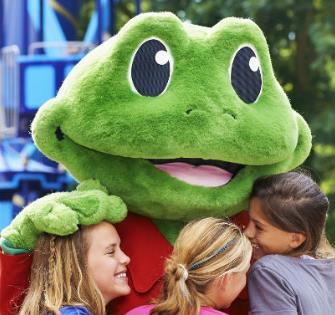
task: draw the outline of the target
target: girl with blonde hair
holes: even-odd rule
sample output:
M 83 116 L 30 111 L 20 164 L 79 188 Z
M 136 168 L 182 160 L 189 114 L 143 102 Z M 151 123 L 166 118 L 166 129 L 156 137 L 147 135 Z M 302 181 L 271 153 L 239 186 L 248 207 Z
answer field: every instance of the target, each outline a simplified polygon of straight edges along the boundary
M 163 290 L 161 297 L 156 301 L 155 305 L 148 305 L 139 307 L 127 313 L 127 315 L 146 315 L 150 314 L 165 315 L 197 315 L 226 314 L 217 310 L 228 308 L 244 287 L 246 283 L 246 274 L 249 268 L 252 251 L 251 244 L 236 225 L 227 222 L 221 219 L 211 218 L 207 218 L 191 222 L 183 228 L 175 243 L 173 253 L 166 263 Z
M 129 294 L 130 290 L 127 277 L 127 266 L 130 260 L 123 252 L 120 247 L 120 238 L 114 226 L 105 220 L 98 224 L 89 226 L 83 226 L 74 234 L 67 236 L 57 236 L 46 234 L 40 236 L 34 253 L 29 290 L 18 315 L 47 315 L 55 314 L 68 315 L 72 314 L 81 315 L 106 315 L 106 306 L 109 302 L 117 297 Z

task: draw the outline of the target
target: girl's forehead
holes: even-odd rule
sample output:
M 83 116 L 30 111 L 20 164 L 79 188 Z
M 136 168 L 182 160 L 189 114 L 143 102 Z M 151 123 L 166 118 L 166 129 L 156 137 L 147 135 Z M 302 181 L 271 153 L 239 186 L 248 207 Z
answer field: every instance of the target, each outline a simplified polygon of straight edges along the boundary
M 87 231 L 87 237 L 90 243 L 96 243 L 102 244 L 109 243 L 113 243 L 117 244 L 120 243 L 120 239 L 118 234 L 114 226 L 111 224 L 107 222 L 104 221 L 100 223 L 93 226 L 88 227 Z
M 257 197 L 253 197 L 250 199 L 249 206 L 249 213 L 252 215 L 263 215 L 262 204 L 261 200 Z
M 261 200 L 259 198 L 255 197 L 254 197 L 250 199 L 249 208 L 249 216 L 251 220 L 256 220 L 263 223 L 267 223 L 268 221 L 265 215 L 264 214 Z

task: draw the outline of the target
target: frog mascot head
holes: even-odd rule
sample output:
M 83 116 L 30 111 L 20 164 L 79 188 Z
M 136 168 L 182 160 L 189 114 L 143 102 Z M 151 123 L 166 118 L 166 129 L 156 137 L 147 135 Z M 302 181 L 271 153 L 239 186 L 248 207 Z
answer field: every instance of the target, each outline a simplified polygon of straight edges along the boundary
M 308 156 L 311 146 L 310 130 L 301 116 L 292 109 L 288 99 L 274 76 L 266 40 L 260 29 L 249 19 L 227 18 L 210 28 L 183 23 L 171 13 L 149 13 L 135 17 L 115 36 L 88 54 L 75 68 L 66 79 L 57 96 L 41 108 L 33 123 L 33 137 L 40 150 L 50 158 L 63 164 L 79 182 L 96 177 L 111 193 L 121 197 L 126 203 L 130 211 L 155 219 L 186 221 L 203 216 L 232 216 L 245 207 L 254 180 L 263 175 L 288 171 L 300 165 Z
M 136 294 L 145 298 L 130 302 L 118 313 L 123 314 L 129 308 L 149 301 L 159 276 L 150 274 L 155 273 L 155 265 L 149 263 L 167 255 L 179 228 L 187 221 L 204 216 L 229 217 L 239 213 L 246 205 L 254 180 L 261 176 L 288 171 L 300 165 L 307 157 L 311 148 L 310 130 L 303 118 L 292 109 L 289 101 L 274 75 L 266 41 L 261 30 L 250 20 L 227 17 L 211 28 L 184 23 L 171 13 L 149 13 L 137 16 L 124 26 L 118 34 L 89 53 L 69 74 L 56 97 L 41 107 L 32 125 L 33 138 L 40 150 L 51 159 L 63 164 L 72 175 L 87 188 L 99 182 L 109 193 L 121 197 L 128 207 L 132 223 L 131 228 L 126 223 L 121 236 L 131 258 L 130 277 Z M 160 238 L 165 245 L 152 245 Z M 132 251 L 140 251 L 139 258 Z M 166 247 L 164 254 L 159 250 Z

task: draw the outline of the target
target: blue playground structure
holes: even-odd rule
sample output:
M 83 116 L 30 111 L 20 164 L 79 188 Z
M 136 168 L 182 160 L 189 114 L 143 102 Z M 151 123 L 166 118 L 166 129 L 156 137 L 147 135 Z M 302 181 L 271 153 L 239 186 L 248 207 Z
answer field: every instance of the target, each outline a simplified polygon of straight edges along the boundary
M 73 178 L 58 164 L 49 160 L 39 152 L 32 142 L 29 132 L 31 122 L 38 108 L 46 101 L 55 96 L 64 79 L 76 63 L 89 51 L 102 42 L 105 37 L 113 35 L 115 28 L 115 12 L 116 0 L 95 0 L 95 6 L 83 39 L 78 42 L 77 33 L 78 21 L 83 0 L 0 0 L 0 230 L 7 225 L 10 221 L 25 205 L 39 197 L 51 192 L 69 190 L 76 184 Z M 141 11 L 141 2 L 137 0 L 135 4 L 136 15 Z

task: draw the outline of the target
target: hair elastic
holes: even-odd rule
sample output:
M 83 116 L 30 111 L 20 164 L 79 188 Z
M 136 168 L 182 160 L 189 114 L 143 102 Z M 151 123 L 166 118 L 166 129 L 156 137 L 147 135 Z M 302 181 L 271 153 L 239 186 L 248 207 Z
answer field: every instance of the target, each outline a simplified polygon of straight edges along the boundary
M 185 282 L 188 278 L 188 271 L 184 265 L 183 264 L 179 264 L 177 265 L 183 269 L 183 272 L 182 277 Z
M 179 280 L 180 289 L 183 295 L 188 302 L 192 305 L 192 303 L 189 296 L 188 290 L 186 289 L 186 285 L 185 283 L 188 278 L 188 271 L 184 265 L 183 264 L 179 264 L 177 265 L 183 269 L 183 273 L 180 279 Z

